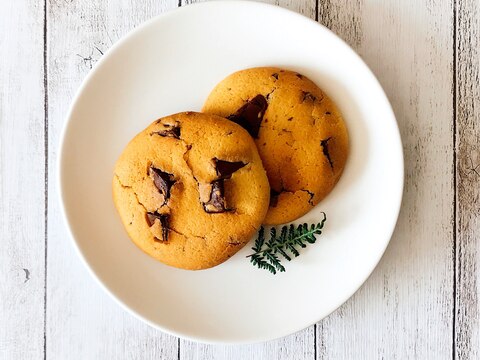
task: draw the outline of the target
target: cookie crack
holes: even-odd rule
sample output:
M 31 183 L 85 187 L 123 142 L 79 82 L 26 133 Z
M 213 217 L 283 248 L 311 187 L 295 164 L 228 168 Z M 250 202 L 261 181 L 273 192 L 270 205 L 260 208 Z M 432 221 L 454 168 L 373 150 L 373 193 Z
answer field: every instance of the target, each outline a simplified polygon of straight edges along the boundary
M 200 186 L 200 183 L 194 174 L 192 166 L 190 165 L 189 158 L 189 152 L 193 146 L 190 144 L 185 143 L 182 139 L 186 146 L 186 150 L 183 155 L 183 158 L 192 175 L 192 176 L 195 181 L 197 185 L 198 190 Z M 200 194 L 199 196 L 199 201 L 201 204 Z
M 206 236 L 201 236 L 193 234 L 189 234 L 189 236 L 188 236 L 181 232 L 170 226 L 169 229 L 170 230 L 175 233 L 188 239 L 190 237 L 192 237 L 204 240 L 204 241 L 208 240 L 206 238 Z
M 302 103 L 306 101 L 312 101 L 312 103 L 316 103 L 315 102 L 319 103 L 323 101 L 324 97 L 323 93 L 320 98 L 318 98 L 310 92 L 308 91 L 301 91 L 301 99 L 300 103 Z M 312 110 L 312 115 L 313 113 L 313 108 Z
M 333 170 L 334 166 L 333 162 L 330 155 L 328 147 L 328 141 L 332 139 L 332 137 L 328 137 L 327 139 L 321 140 L 320 144 L 322 148 L 322 152 L 323 154 L 327 159 L 332 170 Z
M 294 194 L 298 192 L 304 192 L 308 194 L 309 196 L 308 203 L 312 206 L 314 206 L 313 199 L 315 195 L 315 193 L 307 189 L 302 189 L 294 191 L 283 188 L 279 191 L 277 191 L 273 189 L 271 189 L 271 196 L 270 207 L 275 207 L 278 203 L 278 198 L 280 194 L 285 193 Z
M 114 173 L 116 174 L 114 174 L 119 184 L 122 188 L 132 189 L 132 186 L 131 185 L 127 185 L 123 184 L 123 183 L 118 175 L 119 174 Z
M 313 120 L 313 126 L 316 126 L 316 123 L 317 119 L 313 114 L 315 110 L 315 105 L 316 103 L 320 103 L 323 101 L 324 97 L 323 93 L 322 96 L 322 97 L 318 99 L 310 93 L 306 92 L 302 92 L 303 94 L 303 98 L 301 103 L 303 103 L 307 98 L 308 100 L 309 96 L 305 94 L 309 94 L 314 98 L 313 100 L 313 104 L 310 116 Z
M 138 194 L 133 188 L 131 185 L 127 185 L 123 184 L 120 178 L 116 173 L 115 176 L 120 186 L 125 189 L 129 189 L 134 195 L 138 204 L 141 205 L 147 214 L 149 212 L 145 206 L 140 200 Z M 158 211 L 159 210 L 158 208 L 154 211 Z
M 312 206 L 314 206 L 313 199 L 313 198 L 315 195 L 315 193 L 310 191 L 307 189 L 301 189 L 298 191 L 305 192 L 309 195 L 308 203 Z
M 265 99 L 268 101 L 270 100 L 270 96 L 277 90 L 277 87 L 273 87 L 273 88 L 270 92 L 265 95 Z
M 193 169 L 189 162 L 189 151 L 191 150 L 192 146 L 191 144 L 187 144 L 186 142 L 182 140 L 182 141 L 186 146 L 186 150 L 183 155 L 183 158 L 187 166 L 190 170 L 195 180 L 198 182 L 198 181 L 195 177 L 194 172 L 193 174 Z
M 139 200 L 138 194 L 134 191 L 133 192 L 136 198 L 137 203 L 141 206 L 142 206 L 146 213 L 148 213 L 148 211 L 144 204 Z
M 231 246 L 238 246 L 244 244 L 242 243 L 244 242 L 240 241 L 231 235 L 228 236 L 227 244 Z

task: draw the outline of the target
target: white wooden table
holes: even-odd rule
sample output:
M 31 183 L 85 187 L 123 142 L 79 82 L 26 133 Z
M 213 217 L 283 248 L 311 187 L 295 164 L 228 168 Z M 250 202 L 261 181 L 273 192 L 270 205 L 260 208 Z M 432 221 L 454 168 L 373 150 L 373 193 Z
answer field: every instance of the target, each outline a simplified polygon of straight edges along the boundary
M 378 268 L 357 294 L 331 316 L 304 331 L 273 342 L 244 346 L 217 346 L 197 344 L 164 334 L 142 323 L 116 305 L 91 278 L 75 254 L 60 216 L 56 186 L 56 159 L 60 133 L 70 101 L 82 80 L 94 64 L 113 43 L 140 23 L 170 9 L 186 5 L 184 0 L 89 1 L 85 0 L 0 0 L 0 359 L 391 359 L 480 359 L 480 0 L 284 0 L 270 1 L 318 20 L 348 42 L 370 66 L 387 92 L 396 114 L 404 144 L 406 173 L 403 206 L 395 234 Z

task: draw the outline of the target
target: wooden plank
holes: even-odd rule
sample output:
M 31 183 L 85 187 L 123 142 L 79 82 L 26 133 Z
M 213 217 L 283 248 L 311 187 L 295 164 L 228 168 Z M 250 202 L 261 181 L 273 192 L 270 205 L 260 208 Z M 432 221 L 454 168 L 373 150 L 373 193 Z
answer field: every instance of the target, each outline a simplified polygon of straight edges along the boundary
M 316 0 L 299 0 L 301 1 L 295 0 L 255 0 L 258 2 L 268 3 L 286 8 L 295 11 L 311 18 L 315 19 L 316 5 Z M 190 4 L 204 2 L 210 0 L 180 0 L 182 5 L 188 5 Z
M 60 213 L 56 188 L 56 160 L 60 133 L 71 100 L 82 80 L 94 64 L 115 41 L 142 22 L 166 10 L 178 6 L 177 0 L 159 1 L 154 0 L 144 1 L 96 2 L 83 0 L 75 1 L 61 1 L 49 0 L 48 5 L 48 47 L 49 173 L 48 258 L 47 315 L 47 357 L 55 359 L 177 359 L 178 343 L 176 338 L 162 333 L 146 325 L 124 311 L 101 290 L 80 262 L 68 238 Z
M 209 360 L 216 359 L 220 360 L 227 359 L 232 360 L 236 359 L 287 360 L 298 360 L 315 359 L 315 328 L 312 326 L 307 329 L 282 339 L 260 344 L 237 346 L 225 346 L 200 344 L 187 341 L 181 340 L 180 345 L 180 359 L 196 359 Z M 278 1 L 269 0 L 261 2 L 279 5 L 315 19 L 315 0 L 296 1 L 294 0 L 284 0 Z M 194 0 L 184 0 L 184 4 L 199 2 Z
M 453 80 L 453 0 L 439 1 L 393 0 L 384 2 L 372 0 L 331 0 L 319 2 L 319 20 L 348 42 L 363 58 L 377 76 L 392 103 L 401 132 L 405 153 L 405 189 L 402 209 L 397 228 L 390 245 L 378 268 L 358 293 L 337 311 L 318 325 L 317 351 L 320 358 L 409 359 L 444 359 L 452 357 L 453 311 L 453 199 L 453 106 L 452 102 Z
M 259 344 L 230 346 L 200 344 L 182 340 L 180 342 L 180 355 L 179 359 L 198 360 L 208 360 L 215 359 L 222 360 L 226 359 L 231 360 L 237 359 L 242 360 L 248 359 L 263 360 L 311 360 L 315 359 L 314 327 L 312 326 L 307 329 L 281 339 Z
M 456 232 L 457 236 L 456 259 L 456 315 L 455 330 L 456 358 L 461 359 L 480 359 L 480 210 L 480 86 L 479 82 L 480 72 L 480 4 L 478 0 L 457 1 L 456 31 L 457 39 L 456 53 L 457 57 L 456 70 L 457 79 L 456 86 L 456 137 L 457 159 L 456 177 L 457 183 L 457 211 Z
M 36 359 L 43 358 L 44 348 L 44 315 L 45 275 L 44 263 L 45 241 L 45 171 L 43 55 L 44 51 L 43 30 L 44 13 L 43 2 L 37 3 L 24 0 L 0 2 L 0 265 L 0 273 L 2 277 L 0 284 L 0 359 Z

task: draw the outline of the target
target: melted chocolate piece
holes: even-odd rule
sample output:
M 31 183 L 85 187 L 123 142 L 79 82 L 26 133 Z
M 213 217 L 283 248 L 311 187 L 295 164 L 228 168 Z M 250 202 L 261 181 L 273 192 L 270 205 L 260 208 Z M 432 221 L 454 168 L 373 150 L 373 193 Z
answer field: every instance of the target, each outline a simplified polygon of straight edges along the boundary
M 180 139 L 180 128 L 178 124 L 173 125 L 167 124 L 161 124 L 164 125 L 165 129 L 154 132 L 151 134 L 156 134 L 163 137 L 171 137 L 176 139 Z
M 278 75 L 279 77 L 278 73 L 275 73 L 270 76 L 274 77 L 277 81 L 278 79 Z
M 246 165 L 246 164 L 240 161 L 236 162 L 231 162 L 215 158 L 213 159 L 216 170 L 217 176 L 219 176 L 219 179 L 227 179 L 231 178 L 232 174 L 238 170 Z
M 226 208 L 224 193 L 224 179 L 220 179 L 212 182 L 210 197 L 209 201 L 203 204 L 204 210 L 208 213 L 222 213 L 230 210 Z
M 263 117 L 268 105 L 267 101 L 263 95 L 257 95 L 240 108 L 236 113 L 228 116 L 227 118 L 232 121 L 238 124 L 244 128 L 249 132 L 252 137 L 257 138 L 260 127 Z
M 247 164 L 240 161 L 236 162 L 231 162 L 214 158 L 213 160 L 218 178 L 218 179 L 209 184 L 204 184 L 206 185 L 199 184 L 200 199 L 202 202 L 205 212 L 210 213 L 221 213 L 233 210 L 228 208 L 227 208 L 225 199 L 224 188 L 224 181 L 231 178 L 232 174 Z M 208 193 L 208 201 L 204 201 Z
M 156 168 L 152 167 L 149 170 L 149 174 L 153 180 L 155 185 L 159 191 L 164 197 L 164 203 L 166 203 L 170 197 L 170 191 L 171 187 L 175 184 L 176 180 L 175 181 L 173 175 L 162 171 Z
M 162 231 L 162 241 L 166 242 L 168 239 L 169 227 L 168 229 L 169 223 L 169 215 L 167 214 L 160 214 L 156 211 L 152 213 L 150 212 L 146 213 L 147 217 L 147 221 L 148 221 L 150 227 L 153 226 L 156 220 L 159 220 L 161 225 Z M 160 239 L 154 238 L 156 239 L 160 241 Z
M 329 152 L 328 145 L 328 141 L 333 137 L 329 137 L 329 138 L 323 140 L 322 139 L 320 144 L 322 148 L 322 151 L 324 155 L 327 159 L 331 168 L 333 169 L 333 162 L 331 159 Z
M 310 92 L 306 92 L 302 91 L 303 96 L 302 101 L 302 102 L 309 101 L 315 101 L 316 99 L 316 97 L 312 94 Z

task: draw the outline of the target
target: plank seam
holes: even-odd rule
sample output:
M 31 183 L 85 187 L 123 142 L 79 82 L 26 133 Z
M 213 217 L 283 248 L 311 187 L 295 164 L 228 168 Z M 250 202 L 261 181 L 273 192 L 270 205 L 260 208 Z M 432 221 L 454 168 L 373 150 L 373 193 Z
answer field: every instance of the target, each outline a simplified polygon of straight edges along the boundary
M 452 360 L 456 360 L 456 330 L 457 324 L 456 320 L 457 298 L 457 138 L 456 134 L 457 130 L 457 34 L 457 0 L 453 0 L 453 90 L 453 135 L 453 213 L 453 244 L 452 248 L 453 256 L 453 301 L 452 332 Z
M 48 226 L 48 149 L 48 86 L 47 41 L 47 0 L 44 0 L 44 13 L 43 40 L 44 44 L 43 59 L 43 67 L 44 77 L 43 81 L 44 91 L 44 159 L 45 163 L 44 172 L 44 325 L 44 359 L 47 358 L 47 286 L 47 272 Z
M 181 342 L 179 336 L 177 339 L 177 360 L 180 360 L 181 358 L 180 343 Z

